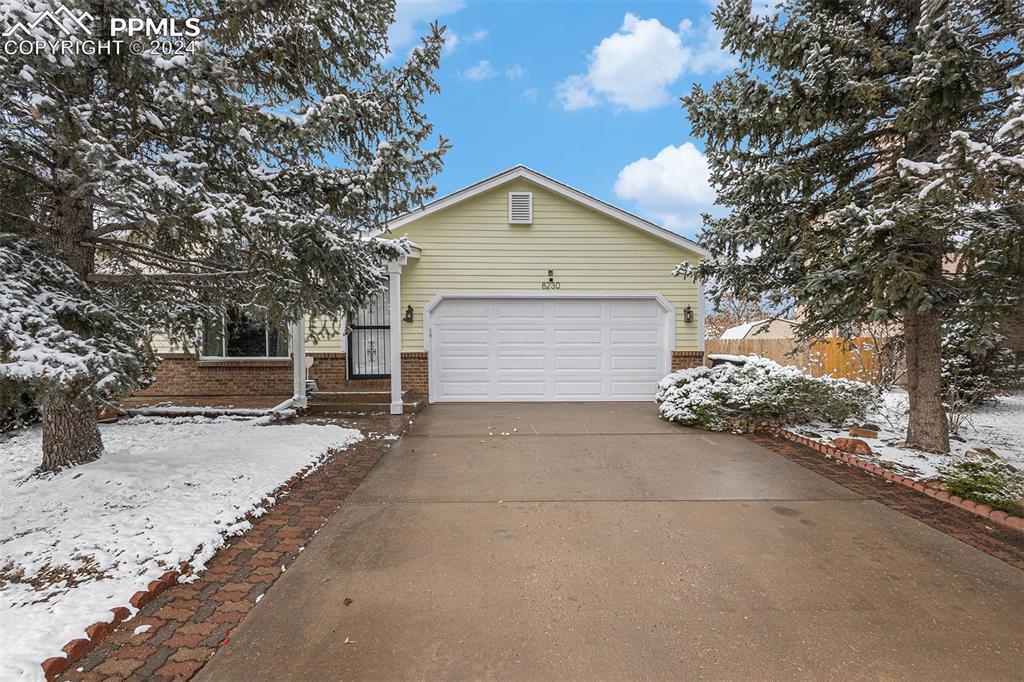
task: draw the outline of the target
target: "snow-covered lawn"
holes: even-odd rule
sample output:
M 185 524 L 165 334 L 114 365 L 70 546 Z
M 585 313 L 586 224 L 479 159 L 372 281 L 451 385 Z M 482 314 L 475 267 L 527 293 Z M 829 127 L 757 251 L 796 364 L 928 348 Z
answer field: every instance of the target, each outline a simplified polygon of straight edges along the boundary
M 97 621 L 110 621 L 112 608 L 127 605 L 132 594 L 184 560 L 200 569 L 228 537 L 248 529 L 244 515 L 274 502 L 267 496 L 303 467 L 322 462 L 329 449 L 343 447 L 362 438 L 359 431 L 331 425 L 293 424 L 272 426 L 267 418 L 135 418 L 101 428 L 107 451 L 99 461 L 43 477 L 34 471 L 41 459 L 41 431 L 37 428 L 25 429 L 0 442 L 0 679 L 43 677 L 40 663 L 48 657 L 63 655 L 60 648 L 70 640 L 85 636 L 84 628 Z
M 1024 471 L 1024 391 L 1018 391 L 1010 395 L 1000 397 L 995 405 L 984 407 L 973 413 L 959 435 L 952 437 L 950 455 L 934 454 L 897 446 L 906 435 L 908 398 L 905 391 L 897 389 L 885 393 L 879 406 L 869 411 L 864 421 L 879 426 L 878 438 L 867 438 L 856 436 L 870 445 L 875 455 L 862 457 L 910 478 L 921 480 L 936 478 L 939 465 L 950 462 L 951 456 L 962 455 L 971 449 L 988 448 L 1017 469 Z M 825 442 L 838 437 L 852 437 L 845 429 L 836 429 L 820 424 L 809 424 L 791 430 L 808 435 L 808 429 L 822 437 L 817 439 Z

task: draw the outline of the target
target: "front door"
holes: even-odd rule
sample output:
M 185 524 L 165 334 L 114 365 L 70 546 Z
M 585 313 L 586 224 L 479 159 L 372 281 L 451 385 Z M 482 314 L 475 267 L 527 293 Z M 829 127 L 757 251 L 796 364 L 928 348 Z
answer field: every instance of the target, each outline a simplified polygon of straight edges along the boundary
M 390 353 L 389 292 L 385 290 L 377 293 L 365 307 L 350 315 L 349 322 L 347 358 L 349 379 L 390 379 Z

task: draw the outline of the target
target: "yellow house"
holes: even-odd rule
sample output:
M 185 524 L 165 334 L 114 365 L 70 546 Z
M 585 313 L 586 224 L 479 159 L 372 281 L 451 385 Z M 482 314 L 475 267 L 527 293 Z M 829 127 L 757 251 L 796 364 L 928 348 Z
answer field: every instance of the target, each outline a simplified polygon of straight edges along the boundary
M 390 238 L 408 237 L 413 253 L 390 265 L 389 289 L 372 305 L 349 316 L 346 335 L 314 345 L 299 342 L 301 330 L 293 330 L 290 347 L 298 351 L 257 358 L 204 357 L 199 361 L 229 377 L 231 367 L 247 365 L 251 372 L 283 362 L 290 371 L 297 403 L 308 374 L 324 389 L 343 382 L 350 388 L 357 382 L 390 380 L 390 412 L 402 412 L 404 391 L 426 397 L 430 402 L 652 400 L 657 381 L 672 370 L 703 363 L 703 291 L 691 279 L 672 276 L 673 268 L 683 261 L 694 263 L 709 254 L 692 241 L 523 166 L 516 166 L 389 221 Z

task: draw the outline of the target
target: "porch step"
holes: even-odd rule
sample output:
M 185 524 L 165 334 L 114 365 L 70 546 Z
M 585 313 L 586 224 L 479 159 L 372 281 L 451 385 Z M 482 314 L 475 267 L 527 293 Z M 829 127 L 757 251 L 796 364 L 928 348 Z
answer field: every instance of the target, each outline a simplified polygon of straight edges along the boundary
M 315 394 L 310 397 L 306 413 L 313 415 L 328 416 L 335 415 L 342 416 L 360 413 L 367 414 L 388 414 L 390 410 L 390 394 L 386 394 L 386 400 L 379 399 L 372 402 L 366 401 L 341 401 L 335 400 L 329 401 L 321 400 L 315 402 L 313 398 L 320 394 Z M 403 397 L 404 405 L 404 411 L 408 413 L 419 412 L 426 404 L 426 399 Z
M 308 400 L 310 406 L 316 405 L 351 404 L 390 404 L 391 400 L 390 391 L 380 390 L 347 390 L 345 391 L 322 391 L 311 394 Z

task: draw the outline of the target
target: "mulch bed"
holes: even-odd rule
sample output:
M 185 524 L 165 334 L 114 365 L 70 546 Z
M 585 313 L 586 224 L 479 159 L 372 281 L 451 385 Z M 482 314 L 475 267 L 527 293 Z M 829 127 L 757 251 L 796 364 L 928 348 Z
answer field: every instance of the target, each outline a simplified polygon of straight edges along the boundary
M 749 435 L 751 440 L 796 463 L 823 476 L 864 497 L 873 500 L 920 521 L 990 555 L 1024 571 L 1024 534 L 919 492 L 838 460 L 827 457 L 805 446 L 765 435 Z
M 305 422 L 332 423 L 361 430 L 366 438 L 333 456 L 312 474 L 295 482 L 265 515 L 255 520 L 250 531 L 233 539 L 208 562 L 206 570 L 192 583 L 171 585 L 117 628 L 59 678 L 69 680 L 183 680 L 192 677 L 230 637 L 232 632 L 305 546 L 359 484 L 393 442 L 385 436 L 402 433 L 415 416 L 371 415 L 325 419 L 307 418 Z M 146 624 L 149 628 L 137 635 L 133 632 Z

